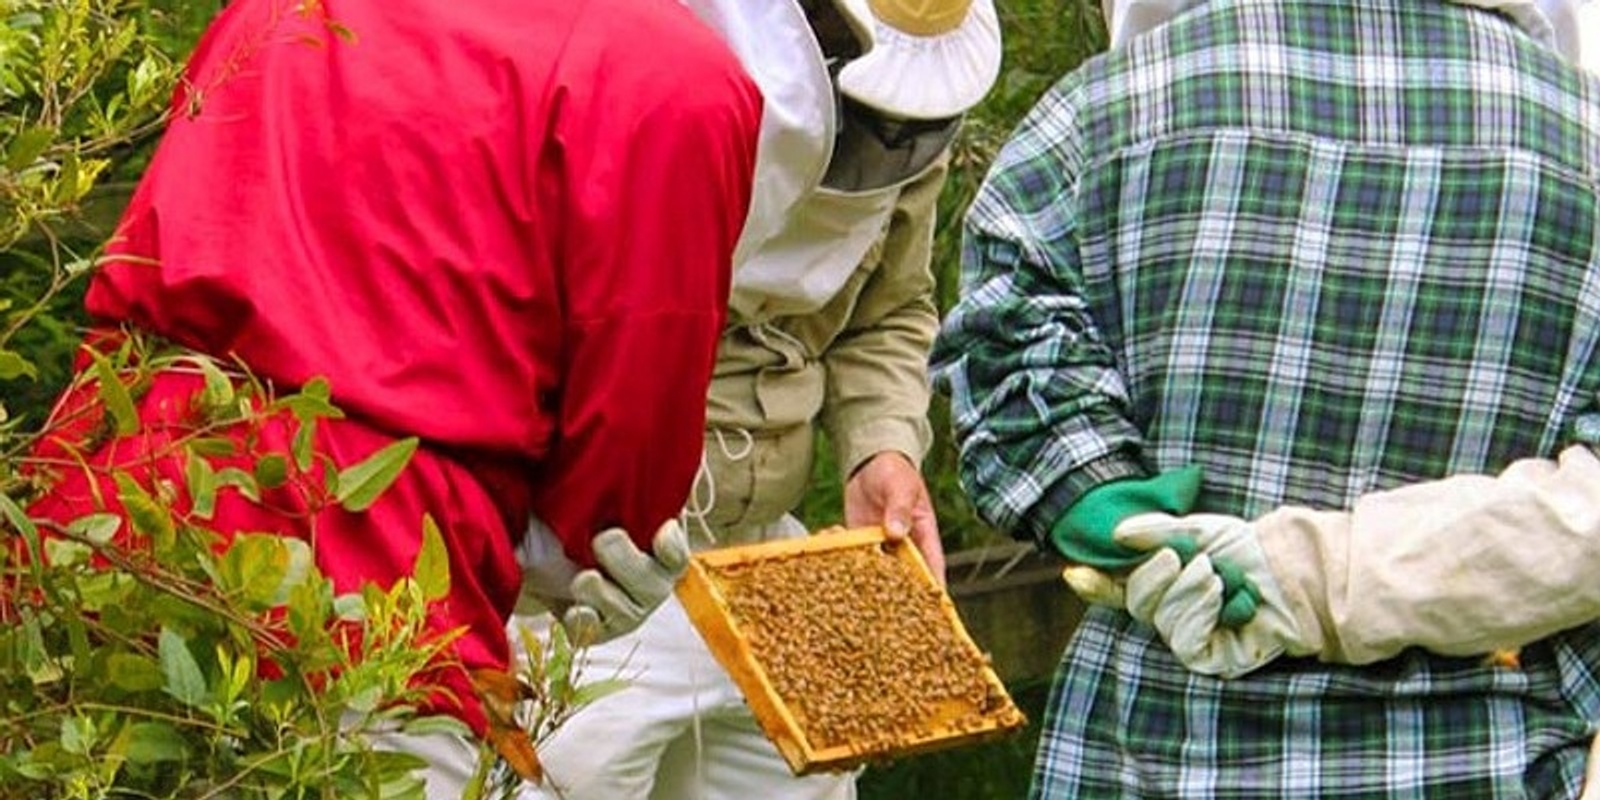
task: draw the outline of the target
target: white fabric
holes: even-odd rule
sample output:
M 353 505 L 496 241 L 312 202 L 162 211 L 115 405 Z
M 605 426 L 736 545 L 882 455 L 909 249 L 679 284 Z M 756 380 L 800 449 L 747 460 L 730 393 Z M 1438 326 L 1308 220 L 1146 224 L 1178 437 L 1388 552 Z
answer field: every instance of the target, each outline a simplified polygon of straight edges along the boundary
M 800 7 L 796 2 L 747 2 L 743 0 L 682 0 L 701 20 L 718 32 L 763 91 L 764 105 L 751 206 L 735 252 L 731 308 L 746 322 L 762 322 L 778 316 L 814 312 L 836 295 L 886 225 L 899 188 L 912 179 L 866 193 L 844 193 L 822 188 L 839 124 L 832 84 L 822 52 Z
M 1580 64 L 1592 71 L 1600 72 L 1600 0 L 1588 0 L 1580 3 L 1576 11 L 1580 56 Z M 1600 797 L 1600 789 L 1597 789 L 1597 797 Z
M 676 600 L 670 600 L 633 633 L 586 650 L 582 674 L 591 681 L 621 675 L 629 687 L 579 711 L 538 749 L 547 775 L 546 787 L 524 785 L 520 800 L 854 800 L 855 773 L 795 777 L 775 747 L 760 730 L 736 686 L 712 656 Z M 548 615 L 520 621 L 537 631 L 552 624 Z
M 746 322 L 758 323 L 782 316 L 807 314 L 820 309 L 838 293 L 887 225 L 899 190 L 899 184 L 872 192 L 849 194 L 818 187 L 793 210 L 783 226 L 740 265 L 734 277 L 730 307 Z
M 935 36 L 920 36 L 899 30 L 872 14 L 866 0 L 836 0 L 838 7 L 868 26 L 873 38 L 870 51 L 844 65 L 837 80 L 843 94 L 886 113 L 906 119 L 937 119 L 960 116 L 983 99 L 998 77 L 1002 55 L 1001 31 L 993 0 L 973 0 L 964 21 L 951 32 Z
M 1580 0 L 1440 0 L 1502 13 L 1530 35 L 1576 63 L 1580 60 L 1579 10 Z M 1121 47 L 1134 38 L 1162 25 L 1188 10 L 1202 5 L 1207 0 L 1101 0 L 1112 48 Z
M 423 758 L 430 766 L 418 774 L 425 782 L 427 800 L 459 800 L 464 796 L 466 787 L 476 773 L 478 754 L 477 744 L 463 736 L 443 733 L 420 735 L 380 730 L 368 735 L 374 748 L 382 751 L 406 753 Z
M 1157 629 L 1178 660 L 1195 672 L 1229 678 L 1249 673 L 1284 654 L 1303 655 L 1313 651 L 1303 638 L 1293 612 L 1268 563 L 1266 555 L 1249 523 L 1235 517 L 1201 514 L 1179 517 L 1156 513 L 1133 516 L 1119 524 L 1112 535 L 1119 544 L 1142 550 L 1160 549 L 1130 574 L 1126 583 L 1127 609 L 1131 615 Z M 1230 564 L 1254 584 L 1260 594 L 1254 618 L 1237 629 L 1223 627 L 1218 623 L 1224 600 L 1224 583 L 1216 574 L 1213 560 Z M 1184 565 L 1176 552 L 1163 546 L 1176 537 L 1192 538 L 1202 552 Z
M 1203 4 L 1207 0 L 1102 0 L 1102 7 L 1108 31 L 1109 46 L 1114 49 L 1124 46 L 1133 38 L 1156 28 L 1175 18 L 1185 11 Z
M 1117 529 L 1118 542 L 1146 549 L 1179 534 L 1195 535 L 1207 557 L 1226 561 L 1252 575 L 1263 593 L 1260 614 L 1287 608 L 1293 625 L 1268 619 L 1288 653 L 1315 654 L 1326 662 L 1365 664 L 1387 659 L 1414 645 L 1445 655 L 1468 656 L 1514 649 L 1600 617 L 1600 481 L 1600 460 L 1588 446 L 1575 444 L 1554 459 L 1519 460 L 1497 476 L 1463 475 L 1362 496 L 1348 513 L 1284 507 L 1251 522 L 1214 515 L 1181 517 L 1139 530 L 1129 520 Z M 1228 655 L 1227 630 L 1205 631 L 1205 623 L 1220 609 L 1221 583 L 1178 576 L 1179 569 L 1153 558 L 1127 578 L 1125 591 L 1128 610 L 1157 627 L 1187 665 L 1216 674 L 1244 669 L 1260 659 Z M 1101 588 L 1098 598 L 1112 601 L 1114 593 Z
M 747 218 L 734 254 L 734 265 L 743 264 L 787 219 L 792 208 L 820 182 L 825 171 L 836 131 L 834 89 L 820 48 L 800 6 L 792 0 L 757 2 L 750 0 L 680 0 L 721 37 L 763 92 L 763 111 L 757 151 L 754 187 Z
M 1464 475 L 1363 496 L 1348 515 L 1286 507 L 1254 522 L 1273 569 L 1299 613 L 1303 628 L 1319 628 L 1323 660 L 1362 664 L 1390 657 L 1411 645 L 1444 654 L 1467 656 L 1517 648 L 1565 629 L 1600 618 L 1600 461 L 1585 445 L 1565 449 L 1556 460 L 1532 459 L 1515 462 L 1498 476 Z

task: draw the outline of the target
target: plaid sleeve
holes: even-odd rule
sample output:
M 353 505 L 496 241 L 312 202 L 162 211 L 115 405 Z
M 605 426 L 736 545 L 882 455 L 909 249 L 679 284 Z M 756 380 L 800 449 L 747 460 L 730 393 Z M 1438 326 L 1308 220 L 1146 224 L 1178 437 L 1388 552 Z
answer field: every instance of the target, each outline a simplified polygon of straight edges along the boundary
M 966 491 L 985 520 L 1019 538 L 1045 539 L 1054 520 L 1082 493 L 1107 480 L 1148 474 L 1139 461 L 1140 431 L 1129 419 L 1129 398 L 1113 352 L 1102 335 L 1085 297 L 1075 238 L 1074 190 L 1079 168 L 1079 144 L 1070 113 L 1071 92 L 1058 87 L 1025 122 L 1000 155 L 966 216 L 962 255 L 962 297 L 947 317 L 932 353 L 935 384 L 950 396 L 954 435 L 960 449 L 960 471 Z

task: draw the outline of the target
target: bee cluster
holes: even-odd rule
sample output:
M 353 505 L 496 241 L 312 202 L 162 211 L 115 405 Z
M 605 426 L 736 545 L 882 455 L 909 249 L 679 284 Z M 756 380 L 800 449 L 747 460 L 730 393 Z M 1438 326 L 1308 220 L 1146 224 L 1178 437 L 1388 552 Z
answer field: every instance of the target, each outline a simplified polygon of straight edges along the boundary
M 988 658 L 964 635 L 942 590 L 931 582 L 919 562 L 893 552 L 907 544 L 895 542 L 810 552 L 729 564 L 710 570 L 736 627 L 742 632 L 753 657 L 815 751 L 840 747 L 857 756 L 891 753 L 928 740 L 1020 724 L 1021 716 L 993 674 Z

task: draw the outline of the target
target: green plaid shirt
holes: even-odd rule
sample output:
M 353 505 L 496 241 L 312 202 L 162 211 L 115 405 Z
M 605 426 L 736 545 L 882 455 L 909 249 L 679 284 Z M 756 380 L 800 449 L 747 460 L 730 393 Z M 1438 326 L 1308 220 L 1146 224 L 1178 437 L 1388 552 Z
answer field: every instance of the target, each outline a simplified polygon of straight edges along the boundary
M 1600 392 L 1600 225 L 1600 85 L 1495 15 L 1434 0 L 1214 0 L 1119 51 L 1090 61 L 1047 94 L 1005 147 L 967 217 L 963 299 L 948 317 L 934 353 L 936 381 L 951 396 L 965 487 L 984 517 L 1021 537 L 1041 537 L 1072 500 L 1107 479 L 1200 463 L 1207 471 L 1201 510 L 1253 516 L 1285 503 L 1337 509 L 1367 491 L 1462 471 L 1495 472 L 1518 457 L 1553 454 Z M 1600 627 L 1580 629 L 1525 649 L 1520 671 L 1414 653 L 1364 670 L 1285 660 L 1244 679 L 1223 682 L 1187 673 L 1149 628 L 1103 608 L 1086 618 L 1064 660 L 1046 721 L 1034 791 L 1038 797 L 1373 797 L 1505 798 L 1576 796 L 1588 738 L 1600 716 Z

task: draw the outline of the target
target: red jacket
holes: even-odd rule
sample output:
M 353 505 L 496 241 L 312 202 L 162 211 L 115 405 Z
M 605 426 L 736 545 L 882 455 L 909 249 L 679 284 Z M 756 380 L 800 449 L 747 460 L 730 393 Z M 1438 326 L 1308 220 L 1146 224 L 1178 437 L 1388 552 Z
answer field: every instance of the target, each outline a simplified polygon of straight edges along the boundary
M 128 321 L 211 354 L 238 356 L 259 375 L 293 387 L 318 374 L 330 379 L 336 403 L 353 417 L 397 437 L 415 436 L 467 460 L 518 464 L 535 512 L 555 530 L 576 562 L 593 564 L 588 541 L 606 525 L 623 525 L 642 543 L 683 504 L 699 460 L 706 388 L 729 289 L 730 255 L 748 203 L 760 106 L 758 91 L 723 45 L 674 0 L 399 0 L 323 2 L 331 22 L 297 13 L 289 0 L 243 0 L 226 9 L 196 50 L 169 129 L 128 210 L 107 266 L 89 288 L 88 310 L 101 320 Z M 519 531 L 527 508 L 507 486 L 501 503 Z
M 323 0 L 330 20 L 296 13 L 294 0 L 238 0 L 215 21 L 192 58 L 171 122 L 88 292 L 88 310 L 102 322 L 126 322 L 216 356 L 241 358 L 257 375 L 290 388 L 324 375 L 347 418 L 318 426 L 318 446 L 346 466 L 399 437 L 420 436 L 424 447 L 391 489 L 364 515 L 330 509 L 315 516 L 316 559 L 341 592 L 400 577 L 416 559 L 424 513 L 439 521 L 451 559 L 451 591 L 435 617 L 435 631 L 464 629 L 454 648 L 468 668 L 506 668 L 509 655 L 504 629 L 521 578 L 511 550 L 531 511 L 550 523 L 575 561 L 591 564 L 590 537 L 608 525 L 623 525 L 644 544 L 661 521 L 680 512 L 699 462 L 707 386 L 729 287 L 731 254 L 748 205 L 761 104 L 757 90 L 722 44 L 674 0 Z M 140 401 L 146 430 L 108 442 L 90 457 L 182 483 L 181 461 L 143 458 L 181 436 L 186 399 L 200 384 L 176 371 L 162 374 Z M 33 511 L 68 520 L 116 493 L 90 473 L 71 471 Z M 306 535 L 311 526 L 233 497 L 216 509 L 215 528 Z M 447 681 L 466 697 L 462 717 L 482 732 L 485 721 L 460 673 Z M 286 446 L 286 430 L 272 428 L 263 445 Z

